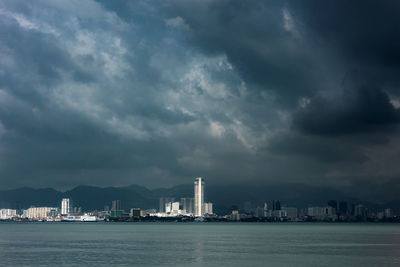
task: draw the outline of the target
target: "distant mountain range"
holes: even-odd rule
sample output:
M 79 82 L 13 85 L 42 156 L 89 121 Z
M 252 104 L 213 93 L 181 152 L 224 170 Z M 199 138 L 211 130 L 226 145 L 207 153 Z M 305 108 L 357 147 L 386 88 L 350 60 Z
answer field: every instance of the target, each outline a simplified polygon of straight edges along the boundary
M 75 206 L 82 207 L 83 211 L 88 211 L 96 209 L 101 210 L 106 206 L 111 206 L 112 200 L 121 199 L 122 208 L 127 209 L 134 207 L 138 207 L 144 209 L 154 208 L 159 209 L 159 197 L 174 197 L 178 200 L 183 197 L 193 197 L 193 185 L 189 184 L 187 185 L 180 185 L 169 188 L 162 188 L 150 190 L 145 187 L 137 185 L 133 185 L 122 187 L 112 187 L 78 186 L 71 190 L 65 192 L 61 192 L 50 188 L 36 189 L 26 187 L 10 190 L 6 190 L 0 191 L 0 208 L 15 208 L 20 209 L 32 206 L 60 206 L 61 199 L 67 197 L 72 199 Z M 394 201 L 384 204 L 378 204 L 357 199 L 349 195 L 335 189 L 294 184 L 288 185 L 280 185 L 258 186 L 249 185 L 245 186 L 227 185 L 207 185 L 205 195 L 206 201 L 213 202 L 215 212 L 219 214 L 229 213 L 232 206 L 237 206 L 241 208 L 245 202 L 249 202 L 254 206 L 261 206 L 265 202 L 269 203 L 276 199 L 280 200 L 282 204 L 303 208 L 309 205 L 326 205 L 327 201 L 332 199 L 352 203 L 360 203 L 365 204 L 371 207 L 389 207 L 397 209 L 400 205 L 400 201 Z

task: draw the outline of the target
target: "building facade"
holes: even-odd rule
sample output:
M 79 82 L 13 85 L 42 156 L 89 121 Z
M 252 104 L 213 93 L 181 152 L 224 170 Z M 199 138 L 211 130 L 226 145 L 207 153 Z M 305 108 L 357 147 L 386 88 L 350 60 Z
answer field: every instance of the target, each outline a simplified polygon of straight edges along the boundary
M 166 212 L 166 209 L 165 208 L 167 203 L 174 202 L 175 202 L 175 198 L 171 197 L 163 197 L 159 199 L 159 212 L 164 213 L 162 212 Z
M 113 200 L 112 203 L 112 210 L 114 211 L 118 210 L 122 210 L 121 201 L 119 200 Z
M 56 213 L 58 210 L 58 208 L 52 207 L 33 207 L 28 209 L 26 215 L 28 219 L 37 219 L 44 218 L 48 217 L 48 215 L 55 211 Z
M 204 214 L 203 208 L 204 200 L 204 179 L 201 177 L 199 177 L 195 179 L 194 184 L 194 216 L 198 217 L 202 217 Z
M 70 199 L 68 198 L 63 198 L 61 204 L 61 215 L 69 215 L 71 213 L 72 209 L 71 210 L 72 204 L 72 203 Z
M 181 198 L 181 204 L 183 211 L 187 214 L 193 214 L 194 212 L 194 198 Z
M 204 214 L 208 214 L 209 215 L 213 214 L 213 204 L 210 202 L 206 203 L 204 203 L 203 207 L 204 211 L 203 209 Z
M 7 220 L 12 219 L 12 218 L 17 216 L 17 211 L 14 209 L 0 209 L 0 219 L 3 220 Z

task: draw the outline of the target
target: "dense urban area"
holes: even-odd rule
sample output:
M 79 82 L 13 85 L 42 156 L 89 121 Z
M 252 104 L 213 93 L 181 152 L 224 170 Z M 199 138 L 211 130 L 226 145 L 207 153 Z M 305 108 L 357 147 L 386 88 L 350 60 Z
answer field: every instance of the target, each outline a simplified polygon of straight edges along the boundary
M 240 210 L 237 206 L 232 206 L 230 214 L 218 215 L 213 212 L 213 202 L 205 202 L 204 195 L 204 188 L 205 184 L 203 178 L 199 177 L 194 180 L 194 197 L 180 198 L 180 202 L 172 197 L 163 197 L 159 199 L 159 205 L 158 209 L 142 209 L 139 207 L 133 207 L 128 211 L 124 210 L 121 204 L 121 200 L 113 200 L 110 206 L 105 206 L 103 210 L 84 211 L 79 207 L 74 207 L 72 198 L 62 198 L 60 202 L 60 207 L 31 207 L 27 209 L 14 209 L 4 208 L 0 209 L 0 221 L 29 221 L 66 222 L 95 222 L 104 221 L 108 222 L 121 221 L 194 221 L 203 222 L 232 221 L 255 222 L 311 222 L 315 221 L 334 222 L 400 222 L 400 216 L 393 213 L 392 209 L 388 208 L 381 210 L 370 209 L 362 204 L 351 204 L 345 201 L 328 200 L 326 206 L 310 206 L 303 209 L 287 206 L 278 200 L 274 200 L 270 203 L 265 202 L 262 206 L 253 207 L 251 202 L 245 202 Z

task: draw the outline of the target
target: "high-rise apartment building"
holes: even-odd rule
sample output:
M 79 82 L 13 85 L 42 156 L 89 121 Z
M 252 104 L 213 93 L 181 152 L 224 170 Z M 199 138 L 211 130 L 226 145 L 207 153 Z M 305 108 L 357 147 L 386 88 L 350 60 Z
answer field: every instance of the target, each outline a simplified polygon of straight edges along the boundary
M 204 202 L 204 179 L 201 177 L 199 177 L 195 179 L 194 184 L 194 215 L 197 217 L 202 217 L 204 214 L 203 206 Z
M 208 214 L 209 215 L 213 214 L 213 204 L 210 202 L 206 203 L 204 203 L 203 208 L 203 210 L 204 214 Z
M 273 211 L 277 210 L 281 210 L 281 204 L 279 200 L 273 200 L 272 205 L 272 209 Z
M 171 197 L 162 197 L 161 199 L 160 197 L 159 204 L 159 212 L 164 213 L 162 212 L 166 212 L 166 209 L 165 208 L 167 203 L 174 202 L 175 202 L 175 198 Z
M 61 215 L 69 215 L 72 211 L 72 201 L 68 198 L 63 198 L 61 204 Z
M 113 200 L 112 203 L 112 211 L 122 210 L 121 205 L 121 201 L 119 200 Z
M 194 212 L 194 198 L 181 198 L 181 204 L 182 208 L 186 214 L 193 214 Z

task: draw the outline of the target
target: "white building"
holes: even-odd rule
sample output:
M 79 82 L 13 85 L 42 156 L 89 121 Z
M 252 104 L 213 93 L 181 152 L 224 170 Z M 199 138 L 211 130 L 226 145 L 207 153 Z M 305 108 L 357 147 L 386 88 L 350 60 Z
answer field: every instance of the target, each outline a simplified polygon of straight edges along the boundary
M 174 202 L 171 204 L 172 212 L 178 212 L 180 209 L 180 202 Z
M 58 208 L 52 207 L 32 207 L 27 210 L 26 217 L 30 219 L 37 219 L 46 218 L 51 211 L 58 211 Z
M 165 204 L 165 212 L 160 213 L 159 212 L 157 216 L 160 217 L 166 217 L 171 216 L 184 215 L 186 214 L 185 211 L 181 210 L 180 207 L 180 202 L 169 202 Z
M 206 203 L 204 203 L 203 208 L 204 214 L 211 214 L 209 215 L 213 214 L 213 204 L 210 202 Z
M 72 204 L 70 199 L 68 198 L 63 198 L 61 204 L 61 215 L 68 215 L 70 214 L 72 210 L 71 208 Z
M 167 203 L 171 202 L 175 202 L 175 198 L 171 197 L 162 197 L 161 199 L 160 197 L 159 204 L 159 212 L 162 213 L 166 212 L 165 208 Z
M 17 210 L 11 209 L 0 209 L 0 220 L 7 220 L 12 219 L 12 218 L 17 216 L 16 211 Z
M 199 177 L 195 179 L 194 184 L 194 215 L 197 217 L 202 217 L 204 214 L 203 208 L 204 200 L 204 179 L 201 177 Z

